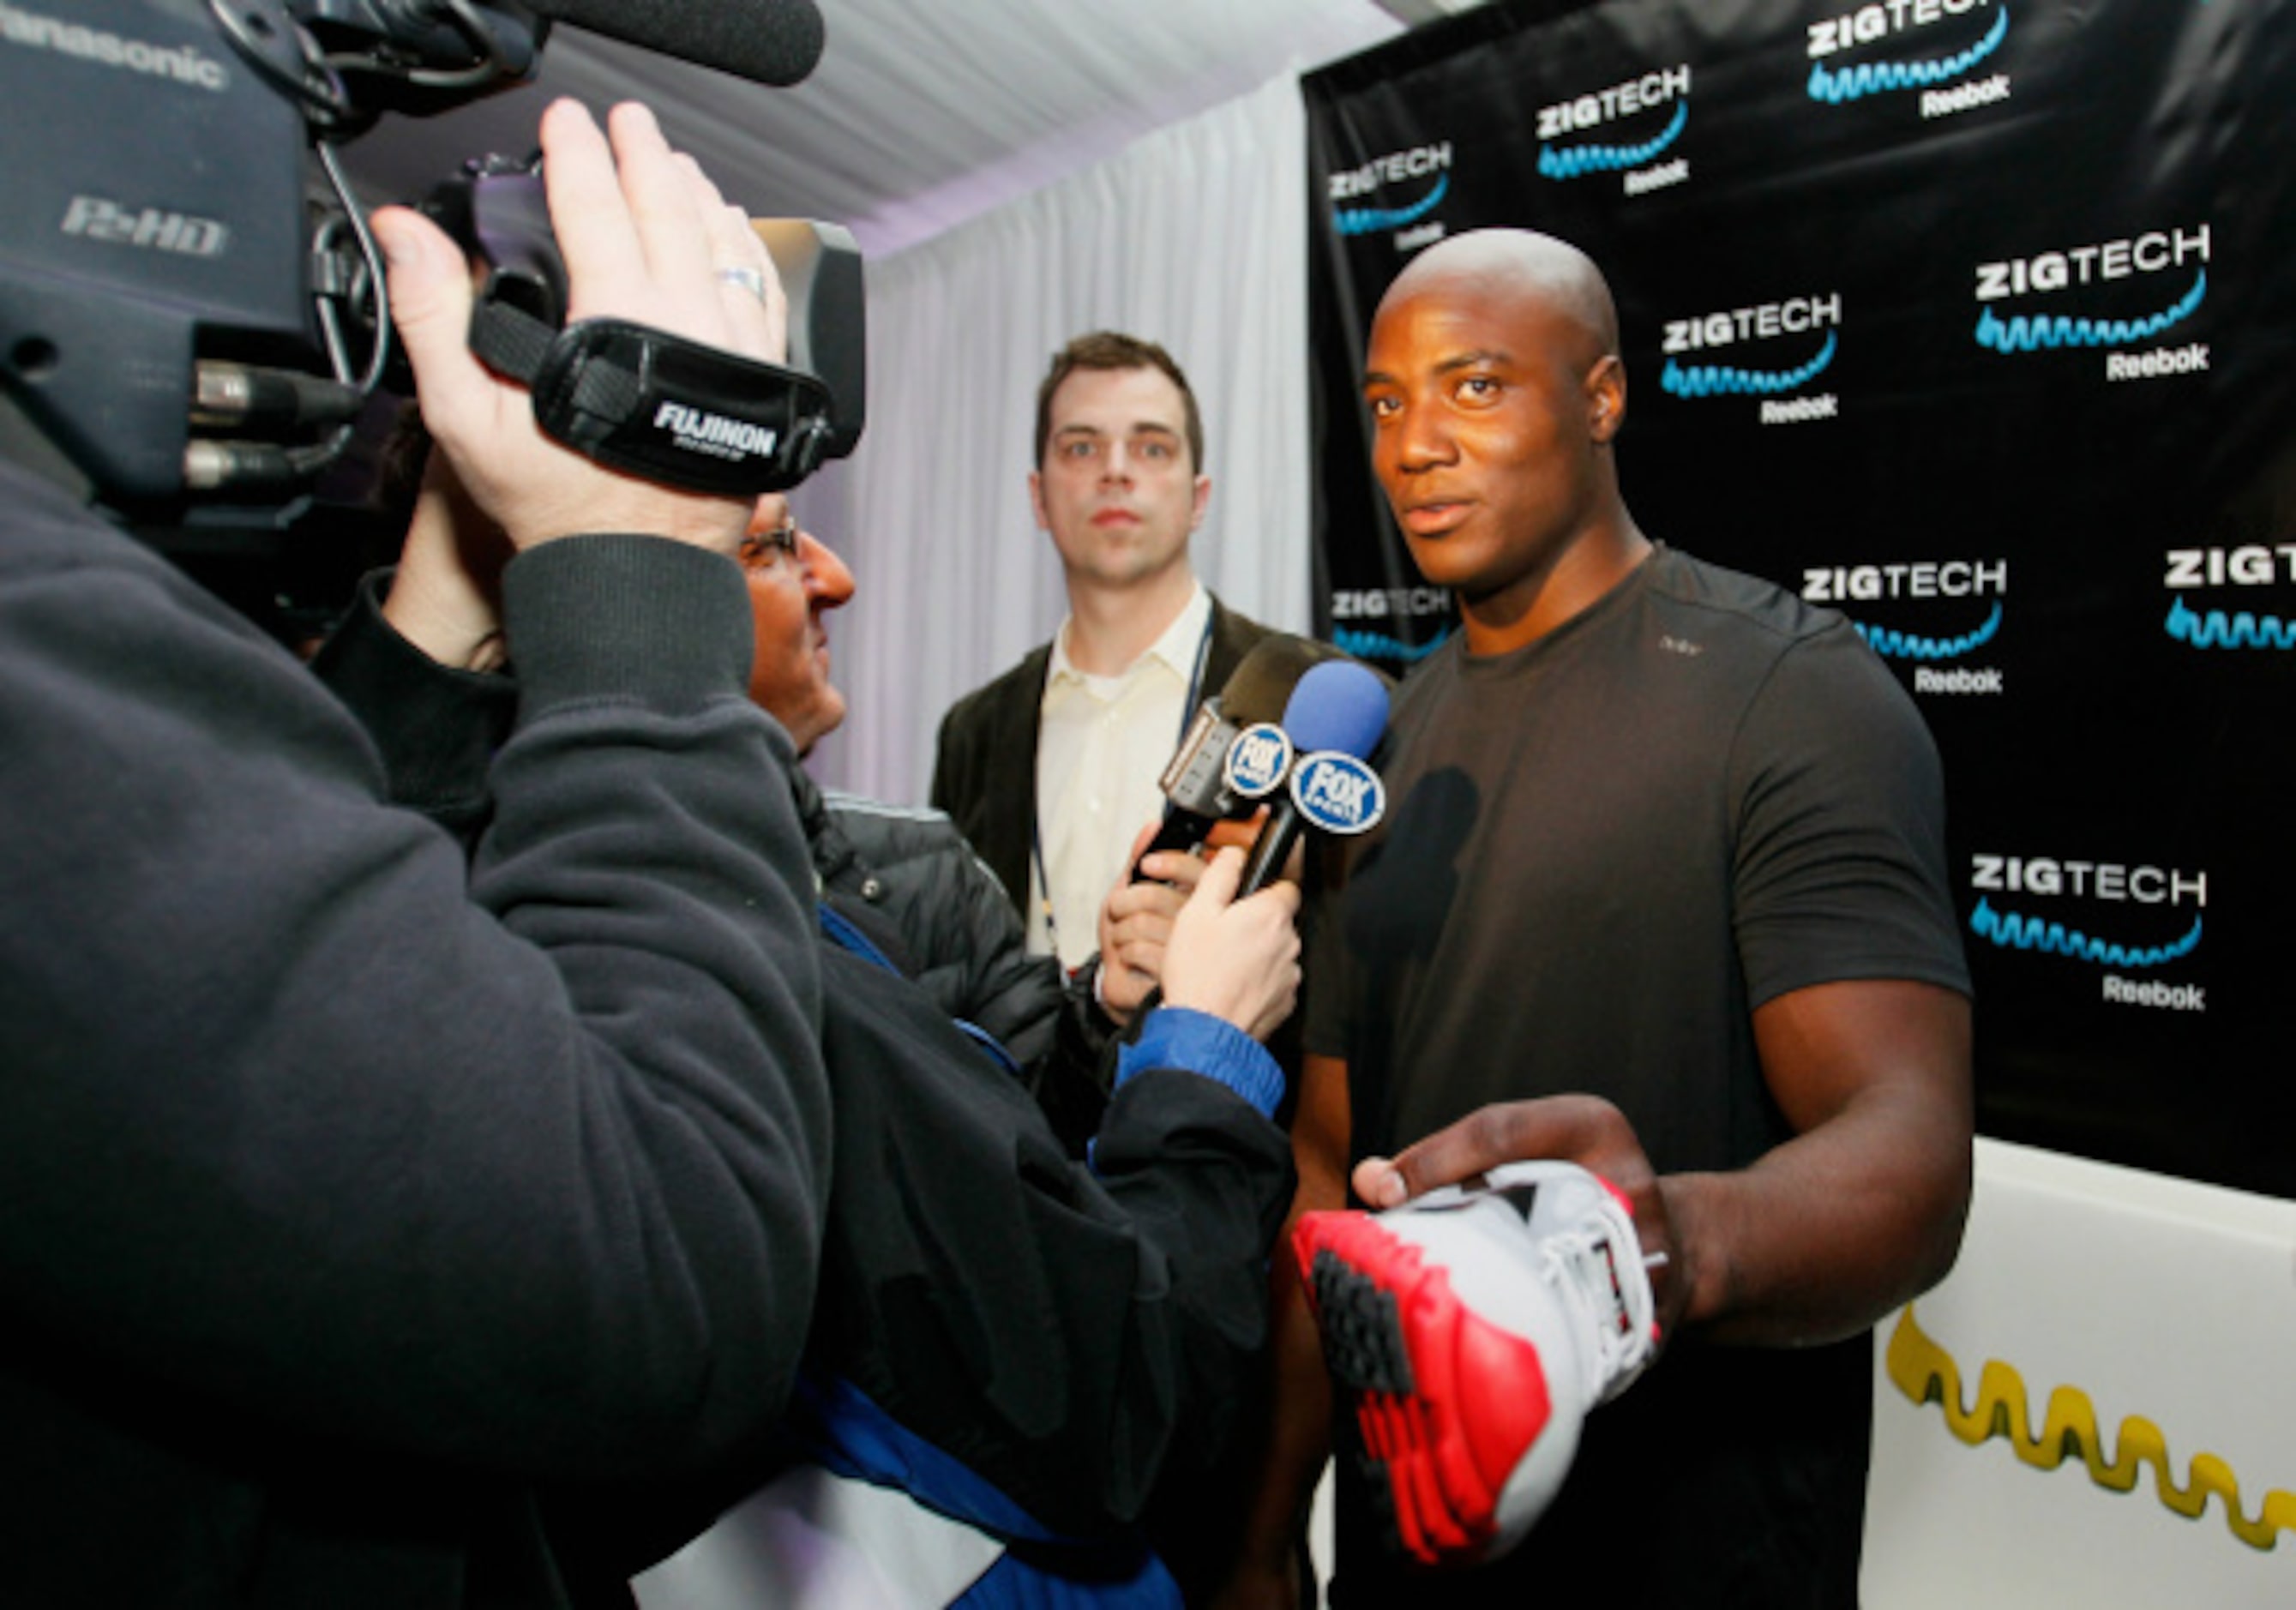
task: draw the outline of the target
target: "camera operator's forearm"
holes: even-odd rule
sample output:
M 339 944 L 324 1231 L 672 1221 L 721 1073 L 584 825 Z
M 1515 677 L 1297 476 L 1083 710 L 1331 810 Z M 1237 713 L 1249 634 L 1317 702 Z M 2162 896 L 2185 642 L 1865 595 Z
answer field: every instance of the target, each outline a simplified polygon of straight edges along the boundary
M 687 1466 L 770 1422 L 807 1327 L 825 1184 L 826 1098 L 816 1039 L 818 985 L 805 850 L 780 780 L 779 738 L 742 691 L 748 609 L 731 563 L 655 541 L 556 544 L 534 578 L 513 578 L 512 620 L 535 604 L 536 686 L 496 774 L 503 807 L 472 900 L 463 858 L 409 814 L 381 806 L 372 748 L 306 672 L 147 554 L 98 553 L 73 530 L 37 577 L 0 577 L 0 642 L 39 645 L 38 672 L 0 678 L 22 840 L 0 1115 L 14 1211 L 0 1219 L 8 1266 L 46 1272 L 13 1299 L 34 1330 L 306 1433 L 502 1470 L 614 1474 Z M 613 606 L 636 595 L 682 617 L 686 639 L 663 642 Z M 42 915 L 94 910 L 106 922 L 62 927 Z
M 509 676 L 454 669 L 422 651 L 390 624 L 379 596 L 392 579 L 381 572 L 363 579 L 351 604 L 310 661 L 313 673 L 362 724 L 380 752 L 386 771 L 388 801 L 419 812 L 449 832 L 468 853 L 493 813 L 488 777 L 494 758 L 515 725 L 517 686 Z

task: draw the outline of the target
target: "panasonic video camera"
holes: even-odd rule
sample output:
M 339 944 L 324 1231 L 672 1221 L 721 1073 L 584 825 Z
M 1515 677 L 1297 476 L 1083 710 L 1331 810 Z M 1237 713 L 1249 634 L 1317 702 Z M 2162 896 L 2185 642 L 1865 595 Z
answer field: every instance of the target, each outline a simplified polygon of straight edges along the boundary
M 41 465 L 177 556 L 227 552 L 271 560 L 302 542 L 324 541 L 315 509 L 340 506 L 395 405 L 380 261 L 336 152 L 389 113 L 427 115 L 532 80 L 554 16 L 615 33 L 620 7 L 579 0 L 0 0 L 0 454 Z M 803 442 L 777 441 L 783 485 L 851 449 L 862 428 L 865 341 L 860 261 L 849 235 L 831 225 L 760 225 L 791 296 L 791 349 L 783 414 Z M 512 296 L 555 275 L 562 313 L 563 277 L 531 164 L 492 160 L 447 178 L 428 202 Z M 819 52 L 820 23 L 809 0 L 746 0 L 793 26 L 795 62 L 774 83 L 801 78 Z

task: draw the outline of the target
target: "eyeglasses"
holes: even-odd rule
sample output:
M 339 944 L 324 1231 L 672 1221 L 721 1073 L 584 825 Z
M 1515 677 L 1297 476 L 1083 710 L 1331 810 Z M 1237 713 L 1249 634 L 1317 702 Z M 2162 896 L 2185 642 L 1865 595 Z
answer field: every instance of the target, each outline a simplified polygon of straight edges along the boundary
M 740 561 L 746 567 L 760 567 L 778 557 L 796 558 L 800 551 L 800 530 L 793 515 L 786 514 L 781 523 L 773 527 L 752 530 L 745 535 L 739 551 Z

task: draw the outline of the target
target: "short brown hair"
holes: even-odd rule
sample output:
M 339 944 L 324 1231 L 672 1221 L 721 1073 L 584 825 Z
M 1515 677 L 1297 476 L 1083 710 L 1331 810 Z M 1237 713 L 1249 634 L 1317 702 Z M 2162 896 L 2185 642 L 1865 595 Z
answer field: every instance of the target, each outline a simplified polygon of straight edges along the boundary
M 1197 402 L 1184 372 L 1168 351 L 1155 342 L 1112 331 L 1099 331 L 1075 337 L 1055 354 L 1037 392 L 1035 435 L 1035 462 L 1041 469 L 1051 435 L 1051 408 L 1054 393 L 1070 374 L 1079 369 L 1112 371 L 1153 367 L 1173 381 L 1184 402 L 1185 431 L 1193 473 L 1203 472 L 1203 432 Z

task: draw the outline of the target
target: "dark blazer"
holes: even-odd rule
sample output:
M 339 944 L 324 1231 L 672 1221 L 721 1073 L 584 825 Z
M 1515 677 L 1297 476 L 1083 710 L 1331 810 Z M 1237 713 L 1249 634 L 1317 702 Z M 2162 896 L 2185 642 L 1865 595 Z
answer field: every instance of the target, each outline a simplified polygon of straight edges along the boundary
M 1035 780 L 1041 699 L 1049 669 L 1050 642 L 1033 649 L 1016 667 L 956 702 L 945 714 L 939 727 L 931 802 L 948 815 L 1011 894 L 1016 907 L 1024 907 L 1029 895 L 1031 830 L 1036 813 Z M 1215 596 L 1203 688 L 1207 695 L 1222 688 L 1246 652 L 1273 630 L 1223 605 Z

